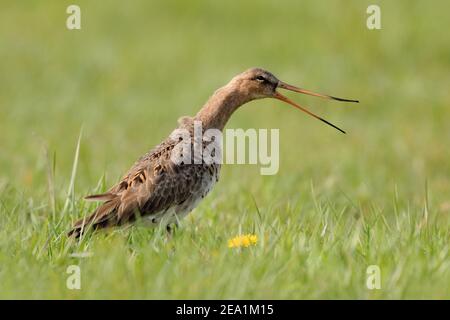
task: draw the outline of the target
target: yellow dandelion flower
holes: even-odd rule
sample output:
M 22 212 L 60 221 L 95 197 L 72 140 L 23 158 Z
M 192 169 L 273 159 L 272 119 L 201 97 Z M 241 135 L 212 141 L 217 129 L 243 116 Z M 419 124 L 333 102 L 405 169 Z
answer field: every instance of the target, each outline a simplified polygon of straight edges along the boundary
M 258 239 L 257 235 L 249 234 L 245 235 L 243 235 L 237 236 L 229 240 L 228 241 L 228 246 L 229 248 L 233 248 L 248 247 L 252 245 L 256 245 Z

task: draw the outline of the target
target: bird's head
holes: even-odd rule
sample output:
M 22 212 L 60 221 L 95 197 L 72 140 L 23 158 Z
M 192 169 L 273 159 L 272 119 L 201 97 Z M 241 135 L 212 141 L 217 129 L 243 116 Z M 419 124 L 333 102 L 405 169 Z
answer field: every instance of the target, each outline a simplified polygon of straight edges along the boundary
M 275 93 L 277 88 L 280 81 L 272 74 L 269 72 L 259 68 L 252 68 L 234 77 L 231 82 L 232 83 L 239 87 L 239 91 L 243 94 L 246 95 L 249 100 L 261 99 L 262 98 L 272 97 Z
M 337 101 L 350 102 L 354 102 L 358 103 L 360 101 L 347 99 L 339 98 L 333 96 L 321 94 L 290 85 L 279 80 L 271 73 L 260 68 L 252 68 L 234 77 L 230 83 L 238 88 L 240 93 L 246 97 L 248 101 L 257 99 L 268 98 L 275 98 L 291 105 L 337 129 L 342 132 L 345 133 L 344 131 L 322 118 L 314 114 L 286 97 L 278 92 L 277 89 L 283 89 L 309 95 Z

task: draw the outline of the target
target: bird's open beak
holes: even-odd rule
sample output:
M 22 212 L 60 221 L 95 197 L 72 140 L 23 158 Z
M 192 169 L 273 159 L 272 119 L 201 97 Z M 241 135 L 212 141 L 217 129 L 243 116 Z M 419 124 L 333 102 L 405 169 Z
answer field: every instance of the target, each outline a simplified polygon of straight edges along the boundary
M 283 82 L 279 81 L 277 88 L 280 88 L 300 93 L 332 100 L 347 102 L 353 102 L 357 103 L 360 101 L 355 100 L 345 99 L 327 95 L 317 93 L 290 85 Z M 277 99 L 285 102 L 316 118 L 321 121 L 333 127 L 341 132 L 345 134 L 345 131 L 336 126 L 324 119 L 318 116 L 306 109 L 284 96 L 279 93 L 280 92 L 275 92 L 273 97 Z

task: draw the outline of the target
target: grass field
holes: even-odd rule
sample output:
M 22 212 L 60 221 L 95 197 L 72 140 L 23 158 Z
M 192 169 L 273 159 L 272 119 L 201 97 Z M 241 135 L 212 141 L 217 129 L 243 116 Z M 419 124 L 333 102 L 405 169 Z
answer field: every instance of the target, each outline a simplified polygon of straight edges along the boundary
M 0 84 L 0 298 L 61 298 L 66 299 L 107 298 L 243 298 L 258 299 L 337 298 L 341 299 L 450 298 L 450 106 L 450 43 L 446 34 L 450 9 L 449 1 L 334 1 L 164 1 L 106 2 L 104 1 L 8 1 L 0 11 L 1 65 Z M 135 160 L 168 135 L 181 115 L 194 115 L 210 94 L 236 74 L 252 66 L 261 66 L 289 83 L 317 91 L 362 100 L 359 105 L 334 103 L 306 96 L 291 97 L 348 131 L 346 136 L 275 100 L 255 101 L 242 108 L 232 118 L 227 128 L 280 128 L 280 170 L 275 176 L 261 176 L 256 165 L 224 165 L 216 188 L 184 222 L 169 242 L 163 232 L 138 226 L 89 236 L 76 243 L 64 237 L 73 222 L 95 208 L 81 198 L 90 193 L 105 190 L 119 179 Z M 75 2 L 82 8 L 82 30 L 68 31 L 65 26 L 67 6 Z M 382 11 L 382 30 L 366 29 L 366 6 L 379 3 Z M 257 234 L 258 243 L 250 248 L 230 249 L 226 243 L 237 234 Z M 68 290 L 66 268 L 77 264 L 81 271 L 81 290 Z M 377 264 L 381 271 L 381 290 L 368 290 L 366 268 Z M 86 251 L 90 257 L 75 257 Z

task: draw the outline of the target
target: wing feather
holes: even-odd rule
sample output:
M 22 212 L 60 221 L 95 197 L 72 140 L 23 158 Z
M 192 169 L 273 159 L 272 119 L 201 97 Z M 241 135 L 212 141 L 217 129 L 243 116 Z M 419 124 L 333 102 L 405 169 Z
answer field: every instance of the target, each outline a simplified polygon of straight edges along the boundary
M 177 165 L 170 160 L 170 153 L 175 145 L 174 141 L 169 139 L 164 142 L 138 160 L 120 182 L 103 194 L 88 196 L 86 200 L 97 201 L 105 201 L 88 217 L 77 221 L 69 233 L 79 236 L 81 232 L 88 224 L 98 228 L 120 225 L 133 221 L 139 216 L 151 215 L 166 211 L 175 204 L 185 202 L 191 195 L 191 190 L 195 184 L 195 170 L 195 165 Z

